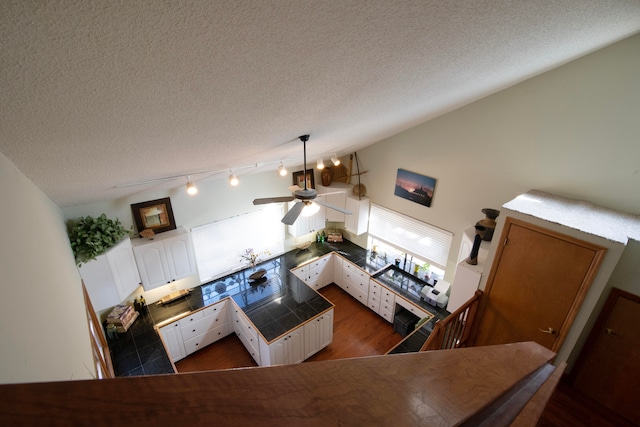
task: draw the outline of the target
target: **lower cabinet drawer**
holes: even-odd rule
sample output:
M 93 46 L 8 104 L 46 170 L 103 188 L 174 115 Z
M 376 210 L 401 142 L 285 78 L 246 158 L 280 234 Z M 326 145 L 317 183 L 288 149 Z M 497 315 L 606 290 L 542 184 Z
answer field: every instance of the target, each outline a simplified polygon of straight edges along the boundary
M 228 335 L 230 331 L 229 332 L 228 324 L 225 323 L 221 325 L 210 330 L 195 337 L 184 341 L 185 348 L 187 355 L 191 354 L 196 351 L 207 346 Z
M 380 308 L 380 302 L 378 298 L 370 294 L 368 298 L 368 307 L 375 312 L 378 313 Z
M 240 332 L 236 332 L 236 334 L 240 339 L 244 346 L 251 355 L 256 362 L 256 363 L 260 364 L 260 354 L 258 350 L 259 346 L 257 341 L 254 341 L 247 337 L 248 336 L 241 331 Z
M 393 323 L 394 317 L 394 311 L 393 309 L 389 310 L 383 310 L 381 306 L 380 312 L 379 310 L 379 315 L 388 322 L 391 323 Z

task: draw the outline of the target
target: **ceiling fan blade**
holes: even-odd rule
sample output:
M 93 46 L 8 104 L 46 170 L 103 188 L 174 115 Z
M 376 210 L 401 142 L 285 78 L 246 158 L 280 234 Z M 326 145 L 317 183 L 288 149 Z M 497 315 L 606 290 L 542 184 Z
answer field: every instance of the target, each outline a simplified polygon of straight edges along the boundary
M 345 214 L 350 215 L 353 213 L 347 210 L 315 199 L 314 202 L 315 203 L 319 204 L 334 210 L 341 212 Z
M 294 200 L 294 196 L 284 196 L 282 197 L 278 197 L 264 198 L 254 199 L 253 204 L 256 205 L 264 204 L 275 203 L 289 202 Z
M 281 222 L 288 225 L 292 225 L 296 220 L 301 213 L 303 208 L 304 208 L 304 203 L 302 202 L 296 202 L 292 207 L 282 219 Z

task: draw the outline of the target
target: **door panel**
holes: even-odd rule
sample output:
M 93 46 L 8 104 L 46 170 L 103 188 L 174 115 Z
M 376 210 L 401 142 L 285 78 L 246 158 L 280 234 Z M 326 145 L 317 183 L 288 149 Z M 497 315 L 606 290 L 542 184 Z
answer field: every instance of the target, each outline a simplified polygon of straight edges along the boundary
M 576 365 L 577 373 L 574 382 L 574 387 L 605 406 L 640 426 L 640 392 L 638 388 L 640 381 L 640 336 L 640 297 L 614 288 L 593 329 Z
M 475 344 L 488 345 L 524 341 L 534 341 L 554 351 L 560 347 L 596 271 L 605 249 L 507 217 L 499 249 L 487 283 L 483 308 Z

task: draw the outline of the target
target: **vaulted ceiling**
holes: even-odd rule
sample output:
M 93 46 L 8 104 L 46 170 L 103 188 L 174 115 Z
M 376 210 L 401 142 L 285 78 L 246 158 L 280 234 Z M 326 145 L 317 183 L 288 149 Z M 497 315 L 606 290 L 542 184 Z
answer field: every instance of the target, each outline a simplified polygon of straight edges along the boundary
M 231 168 L 238 175 L 276 168 L 281 160 L 291 165 L 302 165 L 302 147 L 296 137 L 309 132 L 308 159 L 347 154 L 610 44 L 640 31 L 640 2 L 629 0 L 532 0 L 515 2 L 508 0 L 458 0 L 196 1 L 21 0 L 0 2 L 0 63 L 0 150 L 60 207 L 124 197 L 148 189 L 184 186 L 188 174 L 195 180 L 225 179 Z

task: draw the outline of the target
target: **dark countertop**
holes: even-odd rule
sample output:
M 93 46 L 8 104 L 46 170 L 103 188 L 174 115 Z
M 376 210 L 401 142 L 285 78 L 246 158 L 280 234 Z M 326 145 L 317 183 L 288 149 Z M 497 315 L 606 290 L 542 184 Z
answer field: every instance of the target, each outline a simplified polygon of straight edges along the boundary
M 263 279 L 253 282 L 248 277 L 253 270 L 242 270 L 194 288 L 186 296 L 166 304 L 153 303 L 148 306 L 147 312 L 134 323 L 134 327 L 125 334 L 119 334 L 119 340 L 108 340 L 117 375 L 130 375 L 174 373 L 159 338 L 152 343 L 147 340 L 140 345 L 141 337 L 158 336 L 153 327 L 167 323 L 228 297 L 232 298 L 254 324 L 266 340 L 270 342 L 333 306 L 330 302 L 289 271 L 333 251 L 373 275 L 389 265 L 383 258 L 374 256 L 367 250 L 347 240 L 337 243 L 312 243 L 306 250 L 295 249 L 258 265 L 256 269 L 265 269 L 266 273 Z M 416 293 L 391 282 L 385 285 L 426 311 L 434 314 L 427 327 L 431 329 L 433 323 L 449 314 L 446 310 L 431 306 L 420 300 Z M 412 347 L 402 346 L 403 351 L 418 351 Z M 162 365 L 161 369 L 156 369 L 155 365 Z

